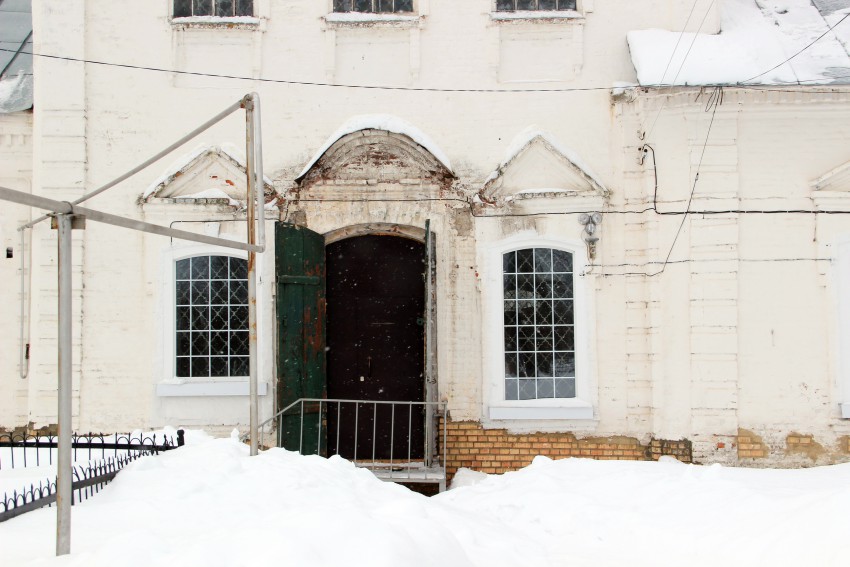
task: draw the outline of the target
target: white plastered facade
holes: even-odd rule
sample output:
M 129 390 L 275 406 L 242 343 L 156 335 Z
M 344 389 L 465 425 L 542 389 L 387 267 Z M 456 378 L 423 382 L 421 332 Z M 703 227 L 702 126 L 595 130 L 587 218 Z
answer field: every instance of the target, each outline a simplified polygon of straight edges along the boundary
M 624 37 L 630 29 L 677 28 L 686 16 L 678 2 L 651 2 L 632 7 L 585 0 L 570 18 L 498 18 L 490 1 L 419 0 L 416 18 L 351 20 L 329 17 L 331 2 L 256 0 L 257 21 L 228 25 L 171 22 L 169 1 L 116 3 L 103 0 L 71 3 L 60 12 L 45 2 L 34 6 L 36 48 L 41 52 L 148 67 L 249 77 L 241 80 L 38 59 L 32 149 L 19 154 L 21 183 L 48 197 L 69 200 L 115 177 L 253 89 L 262 99 L 265 172 L 282 201 L 265 219 L 270 235 L 276 219 L 295 220 L 322 234 L 362 225 L 422 228 L 428 219 L 436 238 L 437 364 L 440 397 L 448 401 L 451 417 L 515 431 L 571 431 L 579 435 L 690 439 L 699 461 L 736 462 L 733 439 L 739 429 L 755 431 L 775 450 L 775 462 L 806 464 L 781 452 L 788 433 L 812 434 L 838 460 L 837 446 L 850 430 L 843 404 L 850 403 L 846 315 L 848 214 L 720 214 L 658 215 L 657 211 L 684 211 L 699 170 L 690 210 L 850 210 L 845 189 L 812 185 L 850 160 L 846 124 L 850 123 L 850 91 L 835 86 L 830 94 L 729 90 L 715 114 L 705 111 L 705 94 L 690 88 L 599 90 L 524 93 L 482 92 L 456 93 L 320 87 L 301 83 L 367 84 L 418 88 L 581 89 L 635 80 Z M 75 234 L 74 425 L 80 431 L 191 425 L 223 431 L 245 426 L 248 418 L 244 385 L 178 383 L 173 374 L 173 261 L 206 249 L 93 224 Z M 579 394 L 575 400 L 510 405 L 502 399 L 498 257 L 504 250 L 534 245 L 570 250 L 577 260 L 576 299 L 580 306 Z M 306 187 L 296 179 L 331 135 L 355 115 L 390 115 L 426 134 L 451 164 L 451 178 L 441 183 L 398 177 L 330 177 Z M 31 315 L 30 376 L 17 379 L 17 346 L 2 352 L 3 383 L 17 401 L 0 404 L 0 427 L 55 424 L 55 236 L 44 223 L 32 231 L 28 311 Z M 211 188 L 203 181 L 162 198 L 145 194 L 170 168 L 169 158 L 91 201 L 92 208 L 243 240 L 245 216 L 225 201 L 177 198 Z M 275 385 L 274 249 L 259 261 L 261 414 L 272 415 Z M 176 152 L 174 160 L 198 148 L 244 144 L 244 119 L 235 115 Z M 590 258 L 578 219 L 582 212 L 602 212 L 595 258 Z M 4 305 L 4 345 L 18 345 L 18 304 Z M 538 124 L 546 130 L 512 161 L 505 156 L 515 138 Z M 3 260 L 3 286 L 17 289 L 17 260 Z M 15 222 L 3 217 L 3 238 L 9 240 Z M 538 53 L 533 65 L 522 65 L 522 53 Z M 293 80 L 296 84 L 255 81 L 259 78 Z M 717 28 L 712 14 L 702 31 Z

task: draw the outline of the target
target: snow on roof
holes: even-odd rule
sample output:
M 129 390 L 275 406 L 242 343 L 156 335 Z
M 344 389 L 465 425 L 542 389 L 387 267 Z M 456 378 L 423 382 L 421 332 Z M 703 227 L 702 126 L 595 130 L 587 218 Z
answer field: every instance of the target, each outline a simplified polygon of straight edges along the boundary
M 22 71 L 13 76 L 4 76 L 0 81 L 0 113 L 10 113 L 28 109 L 32 107 L 33 95 L 33 84 L 32 75 L 27 75 Z
M 30 0 L 8 0 L 0 3 L 0 113 L 9 113 L 29 109 L 33 104 L 32 23 L 31 4 Z
M 550 133 L 533 125 L 526 128 L 516 135 L 507 148 L 504 159 L 494 171 L 486 178 L 484 185 L 486 186 L 500 176 L 509 163 L 513 161 L 524 149 L 537 139 L 544 141 L 561 154 L 587 177 L 589 182 L 604 194 L 608 192 L 601 180 L 575 151 L 562 144 Z M 547 190 L 550 192 L 555 190 Z
M 403 120 L 392 115 L 384 114 L 375 114 L 373 115 L 359 115 L 351 117 L 336 131 L 332 134 L 308 162 L 296 178 L 299 179 L 303 177 L 335 142 L 346 135 L 362 130 L 370 129 L 383 130 L 404 135 L 410 138 L 429 152 L 452 173 L 452 168 L 449 160 L 445 153 L 434 143 L 432 139 L 419 129 Z
M 717 35 L 685 33 L 655 29 L 628 32 L 627 37 L 632 59 L 640 85 L 700 85 L 745 83 L 758 84 L 850 84 L 850 18 L 838 24 L 850 11 L 850 0 L 818 0 L 820 10 L 812 4 L 812 0 L 718 0 L 721 32 Z

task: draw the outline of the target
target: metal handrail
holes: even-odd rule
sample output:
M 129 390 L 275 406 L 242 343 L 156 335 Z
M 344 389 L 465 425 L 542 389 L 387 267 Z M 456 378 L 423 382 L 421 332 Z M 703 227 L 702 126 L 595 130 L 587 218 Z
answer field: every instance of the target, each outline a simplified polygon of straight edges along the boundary
M 446 402 L 396 401 L 314 398 L 301 398 L 294 401 L 260 424 L 258 428 L 260 447 L 265 446 L 265 433 L 275 426 L 278 437 L 275 444 L 280 447 L 283 443 L 284 427 L 283 418 L 289 415 L 300 415 L 297 436 L 298 452 L 303 454 L 305 442 L 305 406 L 318 403 L 318 417 L 316 447 L 318 453 L 322 453 L 323 432 L 327 434 L 329 439 L 335 436 L 334 453 L 338 455 L 341 428 L 341 412 L 343 404 L 354 404 L 354 453 L 351 459 L 355 464 L 372 470 L 379 478 L 404 482 L 439 482 L 441 491 L 445 488 L 446 448 L 447 426 L 444 418 L 441 432 L 434 430 L 434 420 L 439 416 L 445 417 Z M 378 456 L 379 452 L 385 453 L 386 446 L 379 446 L 377 438 L 378 406 L 390 408 L 389 460 Z M 412 458 L 414 447 L 418 450 L 418 440 L 414 446 L 413 424 L 413 414 L 415 406 L 425 410 L 424 437 L 422 461 Z M 363 415 L 372 420 L 371 445 L 371 458 L 357 459 L 361 453 L 358 436 Z M 408 414 L 407 425 L 407 454 L 400 457 L 395 452 L 396 442 L 403 437 L 396 437 L 396 427 L 397 416 L 402 418 L 406 406 Z M 329 412 L 336 403 L 336 432 L 331 432 L 323 428 L 323 408 Z M 433 445 L 442 432 L 442 442 L 438 443 L 439 449 Z M 330 444 L 327 440 L 324 445 L 325 450 L 330 450 Z M 249 433 L 241 437 L 243 442 L 247 440 Z M 361 405 L 366 405 L 366 411 L 361 412 Z M 368 405 L 372 405 L 372 411 L 368 412 Z M 402 408 L 397 412 L 396 407 Z

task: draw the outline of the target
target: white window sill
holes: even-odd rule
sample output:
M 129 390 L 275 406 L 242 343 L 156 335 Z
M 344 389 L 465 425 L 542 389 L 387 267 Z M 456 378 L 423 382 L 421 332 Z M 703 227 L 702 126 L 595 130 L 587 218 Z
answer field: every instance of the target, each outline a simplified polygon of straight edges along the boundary
M 190 28 L 223 29 L 221 28 L 232 29 L 255 30 L 260 28 L 261 22 L 261 18 L 244 16 L 235 17 L 195 16 L 189 17 L 172 18 L 171 23 L 172 27 L 181 29 Z
M 249 381 L 209 381 L 204 382 L 164 383 L 157 384 L 156 389 L 157 396 L 164 397 L 203 397 L 226 396 L 249 396 Z M 267 383 L 258 383 L 258 395 L 263 396 L 267 394 Z
M 850 419 L 850 402 L 845 402 L 840 404 L 841 412 L 841 417 L 844 419 Z
M 324 17 L 325 22 L 330 25 L 335 27 L 358 26 L 364 26 L 413 27 L 419 24 L 422 19 L 420 15 L 408 15 L 389 13 L 382 13 L 378 14 L 374 13 L 352 12 L 333 12 Z
M 506 12 L 491 12 L 490 17 L 492 21 L 499 22 L 526 21 L 538 21 L 542 20 L 551 21 L 555 20 L 564 21 L 584 21 L 584 15 L 576 11 L 518 11 Z
M 505 402 L 499 405 L 490 405 L 489 410 L 489 419 L 495 420 L 590 420 L 594 418 L 592 405 L 582 400 L 575 399 L 573 400 L 557 400 L 556 405 L 554 400 L 541 401 Z

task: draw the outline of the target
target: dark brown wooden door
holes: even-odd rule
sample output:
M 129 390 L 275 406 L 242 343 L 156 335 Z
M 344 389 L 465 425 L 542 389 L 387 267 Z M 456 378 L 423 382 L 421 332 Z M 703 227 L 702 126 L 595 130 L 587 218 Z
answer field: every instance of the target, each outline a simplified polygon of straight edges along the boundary
M 342 240 L 326 246 L 328 324 L 327 329 L 328 398 L 335 399 L 378 401 L 424 401 L 424 288 L 425 248 L 422 243 L 400 237 L 369 235 Z M 331 405 L 327 408 L 327 441 L 330 454 L 337 453 L 347 458 L 368 459 L 387 459 L 392 455 L 393 459 L 423 458 L 424 418 L 421 406 L 403 406 L 377 405 L 366 402 Z

